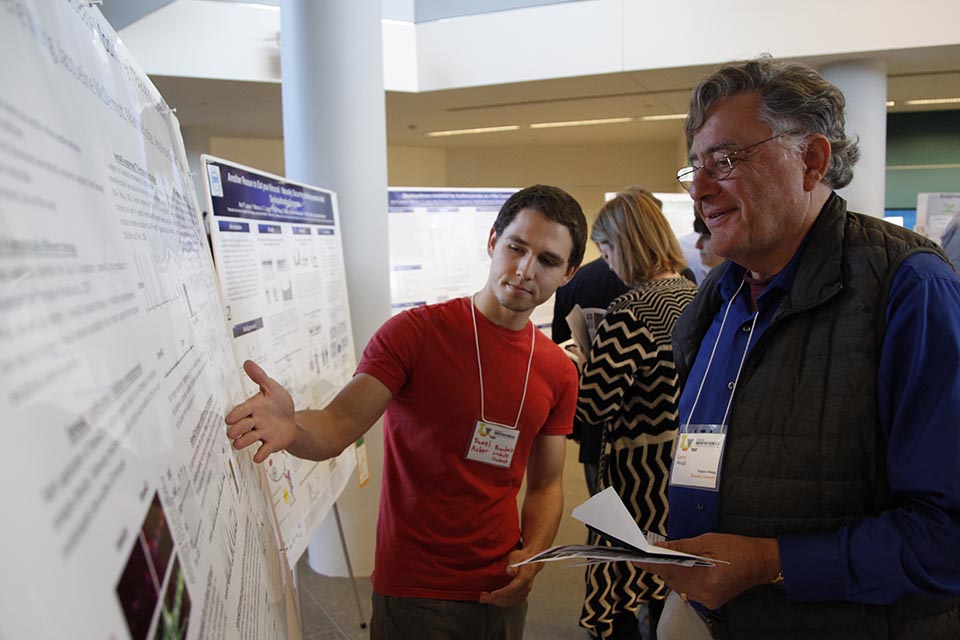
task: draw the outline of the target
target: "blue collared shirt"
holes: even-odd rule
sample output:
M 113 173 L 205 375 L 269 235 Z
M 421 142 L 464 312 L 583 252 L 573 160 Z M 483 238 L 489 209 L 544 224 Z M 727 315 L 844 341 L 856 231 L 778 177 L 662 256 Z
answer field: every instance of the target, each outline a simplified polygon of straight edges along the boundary
M 893 279 L 886 313 L 887 323 L 877 375 L 880 421 L 887 443 L 888 482 L 899 506 L 872 518 L 860 519 L 836 531 L 779 536 L 778 541 L 788 598 L 792 602 L 837 601 L 888 604 L 909 593 L 948 595 L 960 592 L 960 458 L 960 279 L 949 266 L 932 254 L 920 253 L 906 259 Z M 709 424 L 722 421 L 744 351 L 758 342 L 793 283 L 802 248 L 784 270 L 773 279 L 758 300 L 757 323 L 750 337 L 754 314 L 749 311 L 747 286 L 734 298 L 745 270 L 729 263 L 718 285 L 723 304 L 705 336 L 680 398 L 680 423 Z M 670 486 L 669 537 L 686 538 L 718 530 L 720 493 Z M 691 412 L 714 343 L 717 350 L 692 417 Z M 721 317 L 733 297 L 722 336 L 718 339 Z

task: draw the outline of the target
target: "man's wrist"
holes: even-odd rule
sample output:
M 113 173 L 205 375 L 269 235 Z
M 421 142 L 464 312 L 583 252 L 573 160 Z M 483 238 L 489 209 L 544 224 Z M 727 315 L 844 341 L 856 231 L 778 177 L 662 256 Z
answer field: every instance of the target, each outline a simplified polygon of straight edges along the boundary
M 777 574 L 771 582 L 773 586 L 781 590 L 785 590 L 785 582 L 782 567 Z
M 773 584 L 778 586 L 783 584 L 782 564 L 781 566 L 778 541 L 773 538 L 766 538 L 761 540 L 761 545 L 760 550 L 762 563 L 762 567 L 760 579 L 760 584 Z

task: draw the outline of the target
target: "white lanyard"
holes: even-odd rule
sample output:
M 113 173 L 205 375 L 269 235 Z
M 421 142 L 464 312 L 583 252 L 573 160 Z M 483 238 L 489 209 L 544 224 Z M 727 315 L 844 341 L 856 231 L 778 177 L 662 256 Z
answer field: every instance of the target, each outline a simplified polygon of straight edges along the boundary
M 723 331 L 728 314 L 733 303 L 745 284 L 745 279 L 731 298 L 724 313 L 715 343 L 712 350 L 705 370 L 703 375 L 684 430 L 688 431 L 697 404 L 699 400 L 711 367 L 713 359 Z M 746 344 L 736 375 L 723 418 L 720 424 L 726 425 L 732 403 L 733 395 L 739 380 L 752 337 L 759 315 L 759 307 L 751 324 Z
M 471 299 L 473 325 L 477 354 L 478 368 L 480 383 L 481 420 L 486 423 L 484 397 L 483 378 L 476 315 L 475 294 Z M 532 360 L 534 352 L 536 332 L 536 326 L 531 322 L 532 333 L 531 336 L 531 346 L 520 405 L 515 423 L 512 428 L 517 429 L 519 425 L 528 385 Z

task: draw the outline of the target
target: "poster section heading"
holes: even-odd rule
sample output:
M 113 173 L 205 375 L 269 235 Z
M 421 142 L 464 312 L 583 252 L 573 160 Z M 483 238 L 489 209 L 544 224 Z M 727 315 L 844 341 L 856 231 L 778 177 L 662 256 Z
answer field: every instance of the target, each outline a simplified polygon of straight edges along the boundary
M 205 167 L 212 197 L 213 216 L 328 226 L 335 225 L 331 196 L 328 192 L 246 170 L 223 162 L 207 160 Z M 223 230 L 240 231 L 231 228 Z
M 465 211 L 469 208 L 476 212 L 499 212 L 504 202 L 517 190 L 443 190 L 414 189 L 410 190 L 389 190 L 388 209 L 389 213 L 412 213 L 423 209 L 441 211 Z

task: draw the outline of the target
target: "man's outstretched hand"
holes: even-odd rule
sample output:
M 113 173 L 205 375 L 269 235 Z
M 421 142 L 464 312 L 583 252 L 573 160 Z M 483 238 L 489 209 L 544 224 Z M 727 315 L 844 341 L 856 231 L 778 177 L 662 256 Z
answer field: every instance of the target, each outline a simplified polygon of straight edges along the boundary
M 251 380 L 260 386 L 260 391 L 232 409 L 224 418 L 228 426 L 227 435 L 233 442 L 233 447 L 239 450 L 258 442 L 262 443 L 253 458 L 255 462 L 261 463 L 272 453 L 285 449 L 293 443 L 297 432 L 294 416 L 295 410 L 292 398 L 282 385 L 270 377 L 254 361 L 246 360 L 243 365 L 244 370 Z

